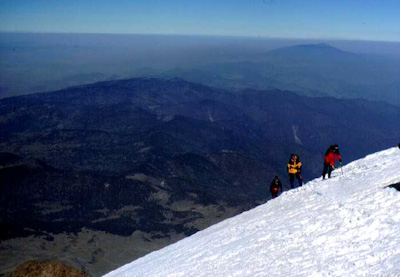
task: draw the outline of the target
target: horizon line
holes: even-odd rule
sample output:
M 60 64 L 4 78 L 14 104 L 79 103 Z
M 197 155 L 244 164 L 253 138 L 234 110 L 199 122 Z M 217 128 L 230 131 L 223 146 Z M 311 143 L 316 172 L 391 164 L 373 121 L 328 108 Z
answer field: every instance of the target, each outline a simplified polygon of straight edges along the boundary
M 273 37 L 257 35 L 232 35 L 210 34 L 191 34 L 169 33 L 168 34 L 162 33 L 127 33 L 87 32 L 65 32 L 43 31 L 12 31 L 0 30 L 0 34 L 19 34 L 58 35 L 122 35 L 134 35 L 157 36 L 165 36 L 198 37 L 221 38 L 238 38 L 259 39 L 282 40 L 316 40 L 339 41 L 352 41 L 375 42 L 400 43 L 400 39 L 398 40 L 383 40 L 375 39 L 349 38 L 331 38 L 327 37 L 315 38 L 293 37 Z

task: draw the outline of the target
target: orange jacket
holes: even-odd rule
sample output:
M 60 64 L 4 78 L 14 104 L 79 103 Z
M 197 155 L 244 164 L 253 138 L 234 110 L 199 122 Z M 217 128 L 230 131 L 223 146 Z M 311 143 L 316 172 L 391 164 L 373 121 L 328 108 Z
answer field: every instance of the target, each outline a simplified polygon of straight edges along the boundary
M 302 163 L 292 159 L 287 165 L 288 170 L 289 174 L 293 174 L 300 173 L 301 171 L 301 169 Z

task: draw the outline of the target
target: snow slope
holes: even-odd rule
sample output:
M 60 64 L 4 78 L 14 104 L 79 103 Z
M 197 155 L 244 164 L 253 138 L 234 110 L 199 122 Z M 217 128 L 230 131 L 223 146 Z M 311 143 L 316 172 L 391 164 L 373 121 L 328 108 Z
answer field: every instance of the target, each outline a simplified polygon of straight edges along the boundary
M 169 246 L 148 255 L 107 274 L 108 277 L 115 276 L 377 276 L 400 276 L 400 192 L 386 186 L 400 181 L 400 149 L 392 148 L 353 162 L 343 167 L 344 175 L 338 170 L 333 172 L 333 178 L 322 182 L 320 178 L 307 183 L 303 187 L 283 193 L 280 197 L 254 209 L 222 222 Z

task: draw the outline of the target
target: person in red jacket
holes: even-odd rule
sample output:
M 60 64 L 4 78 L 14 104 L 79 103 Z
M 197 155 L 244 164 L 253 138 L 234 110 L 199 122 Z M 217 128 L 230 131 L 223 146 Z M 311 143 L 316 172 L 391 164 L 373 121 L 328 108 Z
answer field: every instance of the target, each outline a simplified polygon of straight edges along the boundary
M 331 172 L 333 171 L 336 158 L 339 162 L 341 166 L 342 162 L 342 159 L 340 154 L 338 145 L 336 143 L 335 145 L 331 145 L 327 150 L 324 157 L 324 163 L 323 173 L 322 175 L 324 180 L 325 178 L 326 173 L 328 173 L 328 178 L 332 177 L 331 176 Z
M 281 182 L 280 181 L 278 177 L 279 176 L 275 176 L 275 177 L 272 181 L 270 187 L 270 191 L 272 199 L 276 198 L 278 195 L 280 189 L 281 193 L 283 191 Z

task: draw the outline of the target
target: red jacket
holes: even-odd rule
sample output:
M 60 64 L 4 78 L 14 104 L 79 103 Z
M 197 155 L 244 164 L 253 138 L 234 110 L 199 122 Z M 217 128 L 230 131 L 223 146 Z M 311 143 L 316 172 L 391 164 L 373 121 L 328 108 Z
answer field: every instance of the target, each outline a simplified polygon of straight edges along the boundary
M 335 159 L 338 159 L 340 163 L 341 161 L 341 155 L 336 153 L 330 152 L 324 157 L 324 162 L 327 164 L 329 164 L 333 166 L 335 165 Z

